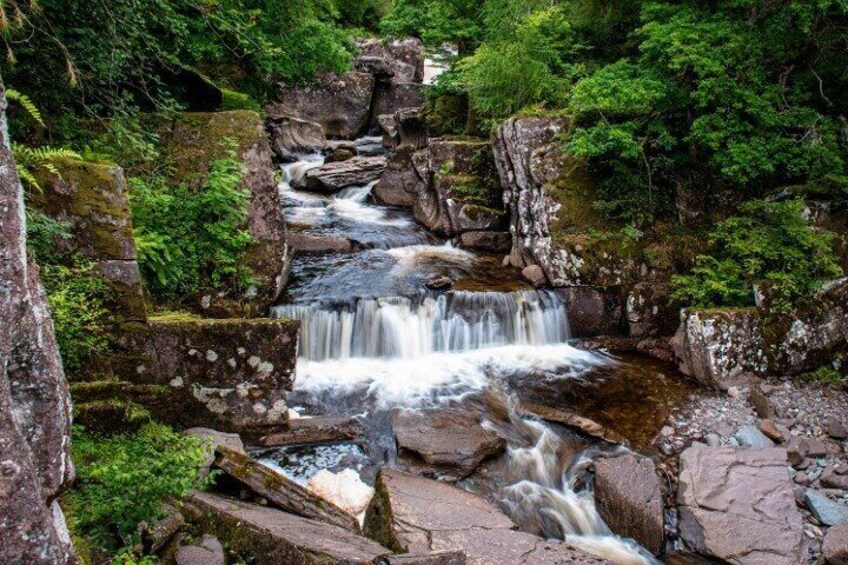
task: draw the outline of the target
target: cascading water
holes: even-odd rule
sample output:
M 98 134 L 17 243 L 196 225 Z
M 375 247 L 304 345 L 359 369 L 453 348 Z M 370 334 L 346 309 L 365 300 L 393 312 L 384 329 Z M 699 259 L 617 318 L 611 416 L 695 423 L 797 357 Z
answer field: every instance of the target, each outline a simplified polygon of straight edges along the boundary
M 346 255 L 299 258 L 295 263 L 288 303 L 274 308 L 272 315 L 301 321 L 297 377 L 293 396 L 314 411 L 331 414 L 365 414 L 373 458 L 380 462 L 393 460 L 394 443 L 387 414 L 395 407 L 432 408 L 451 403 L 475 402 L 493 388 L 510 390 L 511 383 L 580 381 L 599 369 L 616 365 L 612 358 L 571 347 L 566 298 L 554 291 L 521 290 L 505 292 L 458 290 L 440 293 L 422 289 L 432 276 L 491 280 L 478 255 L 447 245 L 436 245 L 406 212 L 367 203 L 374 184 L 348 188 L 331 198 L 297 191 L 306 173 L 324 162 L 318 155 L 284 167 L 280 189 L 290 224 L 309 233 L 347 237 L 372 248 Z M 595 509 L 591 490 L 582 486 L 589 455 L 566 452 L 562 437 L 541 421 L 522 414 L 512 399 L 493 412 L 507 415 L 488 422 L 508 443 L 504 475 L 493 496 L 523 529 L 545 537 L 561 539 L 622 565 L 653 564 L 652 558 L 633 543 L 613 536 Z M 342 469 L 353 456 L 344 450 L 325 447 L 311 459 L 300 453 L 279 453 L 268 461 L 291 469 L 301 481 L 316 468 Z M 372 476 L 363 451 L 354 465 L 363 476 Z

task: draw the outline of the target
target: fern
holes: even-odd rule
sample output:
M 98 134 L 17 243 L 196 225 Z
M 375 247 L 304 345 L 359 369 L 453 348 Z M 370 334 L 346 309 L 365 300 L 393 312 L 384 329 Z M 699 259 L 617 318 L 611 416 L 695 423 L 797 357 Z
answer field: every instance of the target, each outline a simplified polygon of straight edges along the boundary
M 21 106 L 33 120 L 43 127 L 45 126 L 44 120 L 38 108 L 30 98 L 17 90 L 10 88 L 6 90 L 6 96 L 9 101 L 15 102 Z
M 17 172 L 23 183 L 40 192 L 42 189 L 35 176 L 35 172 L 39 170 L 45 171 L 57 177 L 62 178 L 60 171 L 51 161 L 58 158 L 83 159 L 78 153 L 68 149 L 62 148 L 38 147 L 34 148 L 13 142 L 12 148 L 16 163 Z

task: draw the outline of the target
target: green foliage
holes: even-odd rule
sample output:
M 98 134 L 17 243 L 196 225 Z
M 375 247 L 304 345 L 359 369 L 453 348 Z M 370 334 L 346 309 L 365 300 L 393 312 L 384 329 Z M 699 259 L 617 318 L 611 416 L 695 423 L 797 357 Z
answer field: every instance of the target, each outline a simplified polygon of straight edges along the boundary
M 107 292 L 105 281 L 94 273 L 94 264 L 78 259 L 71 267 L 58 264 L 47 264 L 42 266 L 41 276 L 47 295 L 55 330 L 56 338 L 65 368 L 70 372 L 75 372 L 85 367 L 88 360 L 107 351 L 109 346 L 105 326 L 108 313 L 104 306 Z
M 692 274 L 674 277 L 675 290 L 674 298 L 697 307 L 726 306 L 745 306 L 754 304 L 754 285 L 767 285 L 773 307 L 784 311 L 793 303 L 814 293 L 824 281 L 838 277 L 842 274 L 837 257 L 831 248 L 835 234 L 813 230 L 803 215 L 804 204 L 801 200 L 778 202 L 755 200 L 740 206 L 740 214 L 720 223 L 711 235 L 714 250 L 711 255 L 700 257 Z
M 201 488 L 209 479 L 198 480 L 198 472 L 206 457 L 204 444 L 197 438 L 183 436 L 162 425 L 148 424 L 135 434 L 125 434 L 106 438 L 93 436 L 78 426 L 73 429 L 73 455 L 78 480 L 62 501 L 67 509 L 70 528 L 75 535 L 87 539 L 94 552 L 104 555 L 112 555 L 123 547 L 138 543 L 138 525 L 143 522 L 150 523 L 162 517 L 163 501 L 183 498 L 194 488 Z M 141 563 L 129 551 L 121 551 L 116 563 Z
M 213 161 L 208 176 L 200 189 L 194 190 L 185 184 L 172 188 L 162 176 L 131 179 L 131 206 L 140 265 L 148 286 L 157 296 L 167 299 L 177 298 L 187 293 L 213 288 L 223 290 L 234 287 L 243 287 L 250 284 L 250 273 L 241 265 L 244 254 L 252 240 L 249 233 L 245 230 L 249 195 L 242 185 L 243 175 L 242 165 L 236 158 L 234 149 L 228 157 Z
M 5 93 L 8 101 L 18 103 L 33 120 L 39 125 L 43 127 L 45 125 L 41 114 L 38 108 L 29 97 L 14 89 L 10 88 L 5 91 Z
M 71 225 L 69 221 L 56 219 L 38 210 L 27 208 L 26 213 L 27 235 L 27 248 L 39 265 L 53 265 L 62 263 L 66 258 L 61 244 L 62 240 L 69 240 L 71 236 L 70 229 Z
M 80 153 L 67 149 L 44 147 L 31 147 L 18 143 L 12 142 L 12 149 L 18 174 L 24 185 L 41 192 L 42 189 L 35 174 L 40 170 L 47 172 L 61 179 L 61 174 L 57 167 L 52 163 L 53 160 L 62 158 L 81 159 Z

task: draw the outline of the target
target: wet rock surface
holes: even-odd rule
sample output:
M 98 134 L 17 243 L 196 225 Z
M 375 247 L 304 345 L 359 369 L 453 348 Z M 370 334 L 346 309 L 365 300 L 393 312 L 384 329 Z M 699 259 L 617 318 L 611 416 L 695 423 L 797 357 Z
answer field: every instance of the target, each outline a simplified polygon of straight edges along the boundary
M 350 186 L 363 186 L 380 178 L 386 168 L 387 162 L 384 157 L 355 157 L 346 161 L 329 163 L 308 172 L 305 178 L 306 188 L 310 191 L 322 194 L 332 194 Z
M 473 413 L 457 410 L 435 410 L 417 411 L 400 409 L 392 412 L 392 424 L 400 456 L 412 456 L 413 460 L 408 462 L 412 469 L 450 480 L 459 480 L 473 472 L 484 460 L 502 453 L 507 443 L 495 433 L 483 427 L 477 417 Z
M 597 508 L 601 516 L 614 533 L 622 536 L 632 538 L 653 554 L 661 553 L 664 537 L 664 528 L 663 501 L 659 481 L 654 463 L 646 457 L 628 454 L 616 457 L 599 459 L 595 464 L 595 499 Z
M 298 154 L 319 152 L 327 148 L 327 141 L 324 134 L 323 128 L 320 124 L 291 117 L 281 117 L 268 121 L 268 131 L 273 152 L 278 159 L 283 162 L 296 162 Z
M 796 508 L 791 483 L 786 473 L 786 450 L 778 448 L 749 449 L 715 448 L 697 444 L 682 453 L 678 501 L 680 513 L 680 537 L 697 552 L 742 564 L 799 564 L 806 558 L 803 518 Z
M 259 441 L 259 445 L 267 447 L 306 444 L 315 444 L 361 440 L 365 433 L 361 423 L 354 418 L 320 416 L 316 417 L 289 419 L 286 429 L 277 433 L 262 437 Z
M 378 479 L 376 496 L 366 512 L 365 531 L 367 535 L 398 552 L 419 552 L 460 550 L 465 553 L 468 565 L 488 565 L 494 563 L 509 565 L 554 564 L 602 564 L 604 560 L 590 556 L 565 544 L 546 541 L 539 537 L 516 530 L 515 524 L 498 509 L 478 496 L 442 483 L 418 477 L 392 469 L 383 469 Z

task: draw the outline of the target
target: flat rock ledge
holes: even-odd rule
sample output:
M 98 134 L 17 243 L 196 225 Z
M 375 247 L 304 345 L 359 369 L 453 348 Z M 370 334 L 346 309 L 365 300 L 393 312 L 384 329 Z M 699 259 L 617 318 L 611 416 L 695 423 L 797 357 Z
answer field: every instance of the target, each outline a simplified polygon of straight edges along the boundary
M 377 479 L 376 494 L 366 513 L 364 530 L 366 535 L 397 552 L 424 553 L 435 551 L 464 551 L 468 565 L 543 565 L 563 564 L 601 565 L 609 562 L 585 553 L 565 543 L 550 542 L 532 534 L 517 531 L 517 526 L 497 508 L 479 496 L 440 482 L 423 478 L 393 469 L 384 468 Z
M 787 472 L 788 463 L 786 450 L 782 448 L 721 448 L 696 444 L 682 453 L 678 496 L 681 539 L 694 551 L 740 565 L 795 565 L 806 562 L 806 546 L 802 516 L 796 507 L 792 485 Z

